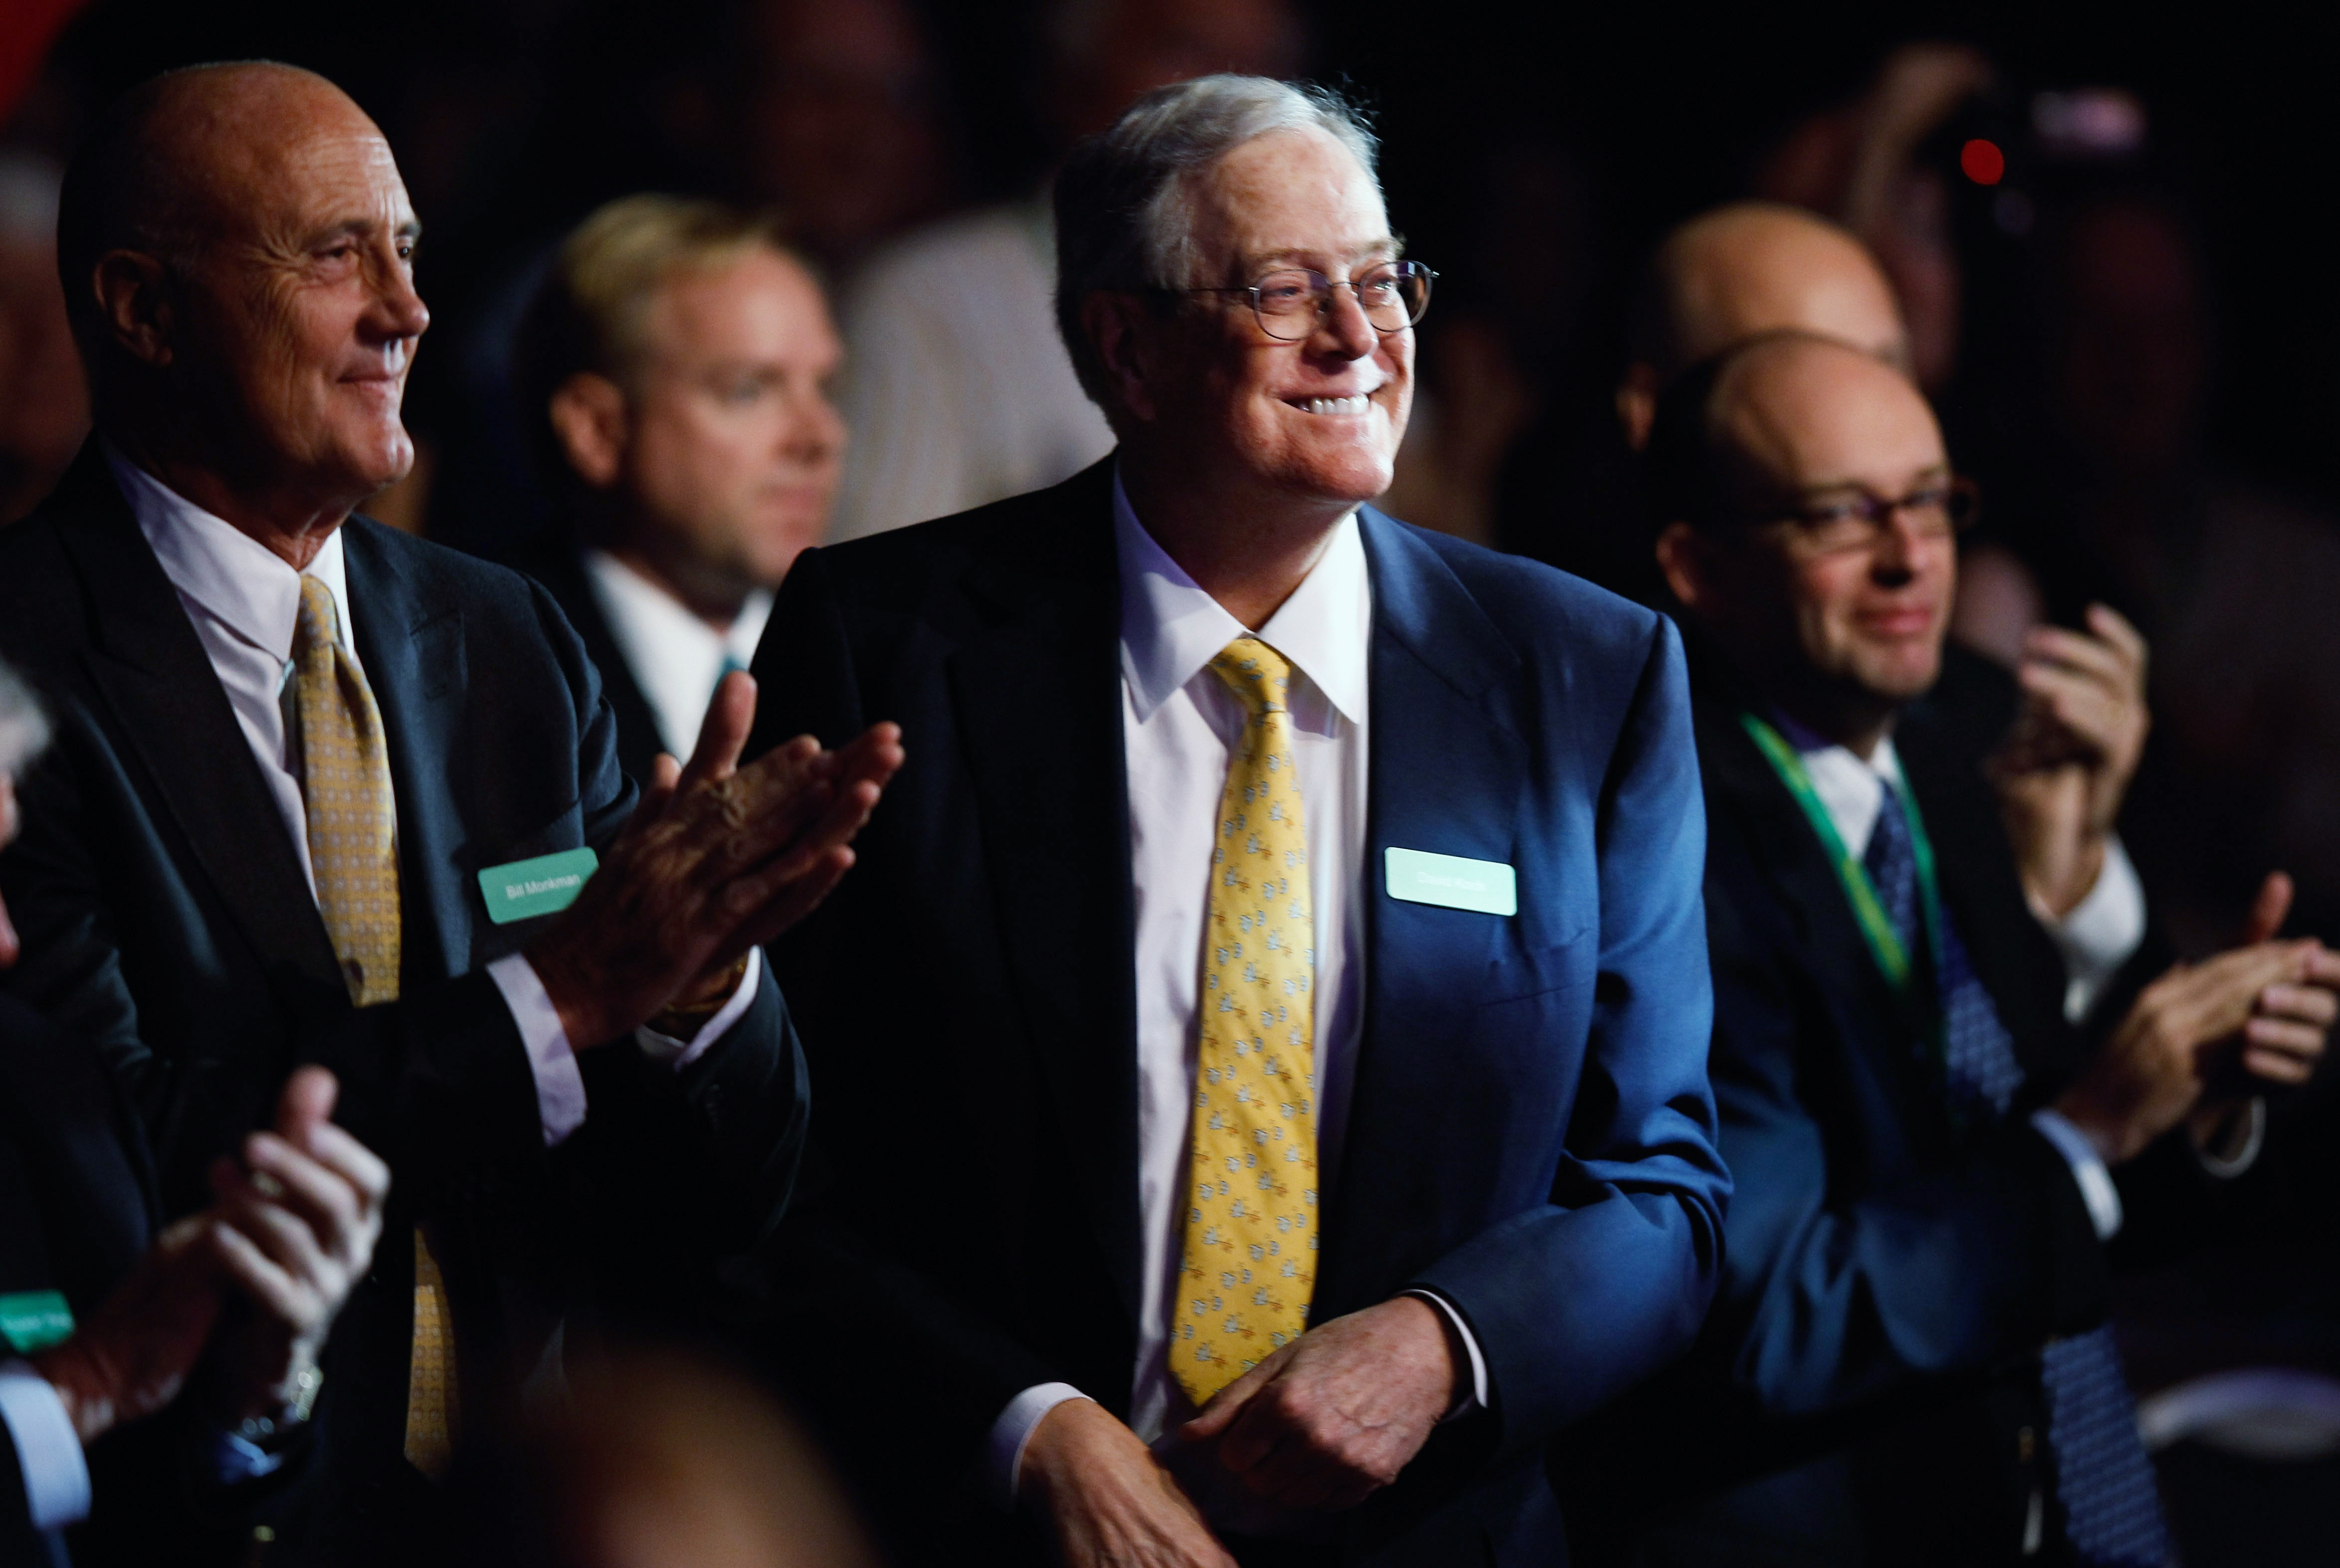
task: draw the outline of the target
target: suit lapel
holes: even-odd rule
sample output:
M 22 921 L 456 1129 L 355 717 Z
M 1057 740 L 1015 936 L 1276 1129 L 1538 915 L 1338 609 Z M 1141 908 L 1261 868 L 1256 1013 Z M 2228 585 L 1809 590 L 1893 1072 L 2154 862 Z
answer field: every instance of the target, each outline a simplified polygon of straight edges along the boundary
M 383 719 L 397 808 L 402 885 L 402 972 L 409 984 L 462 974 L 471 968 L 469 888 L 461 876 L 440 874 L 440 868 L 458 865 L 467 838 L 448 782 L 460 738 L 466 666 L 463 620 L 459 608 L 431 605 L 365 520 L 354 519 L 343 528 L 345 563 L 358 654 Z
M 340 992 L 343 985 L 329 938 L 273 797 L 194 629 L 92 441 L 61 488 L 76 491 L 62 511 L 82 521 L 58 531 L 92 607 L 95 635 L 87 667 L 202 868 L 265 964 L 289 963 L 303 977 Z
M 1064 486 L 1059 521 L 1018 553 L 977 563 L 971 575 L 976 596 L 992 618 L 949 656 L 951 691 L 975 796 L 1007 969 L 1021 1002 L 1068 1165 L 1071 1191 L 1091 1226 L 1126 1314 L 1135 1322 L 1139 1278 L 1133 908 L 1117 640 L 1118 579 L 1110 528 L 1109 461 Z
M 1383 851 L 1393 847 L 1513 864 L 1515 806 L 1523 786 L 1527 747 L 1487 697 L 1520 663 L 1516 652 L 1433 549 L 1368 507 L 1359 516 L 1373 592 L 1366 853 L 1354 893 L 1364 908 L 1365 1009 L 1342 1147 L 1383 1151 L 1412 1147 L 1411 1108 L 1441 1093 L 1438 1044 L 1453 1027 L 1458 988 L 1466 993 L 1499 954 L 1509 922 L 1458 910 L 1391 899 L 1384 889 Z M 1330 1197 L 1316 1301 L 1334 1312 L 1360 1305 L 1355 1293 L 1380 1280 L 1382 1255 L 1398 1242 L 1389 1217 L 1419 1207 L 1419 1168 L 1400 1158 L 1344 1159 Z

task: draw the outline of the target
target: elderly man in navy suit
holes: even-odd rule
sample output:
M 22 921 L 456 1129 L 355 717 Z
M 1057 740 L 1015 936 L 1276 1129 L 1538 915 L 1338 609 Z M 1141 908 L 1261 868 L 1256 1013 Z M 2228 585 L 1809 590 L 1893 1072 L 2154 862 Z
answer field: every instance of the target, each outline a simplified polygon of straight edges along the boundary
M 1662 619 L 1559 573 L 1403 525 L 1363 504 L 1388 486 L 1432 277 L 1392 236 L 1365 133 L 1330 94 L 1223 75 L 1157 91 L 1075 154 L 1056 182 L 1060 328 L 1086 384 L 1119 434 L 1115 456 L 1050 491 L 801 558 L 758 656 L 768 734 L 849 735 L 874 715 L 899 720 L 916 756 L 868 830 L 843 899 L 774 948 L 824 1099 L 812 1155 L 820 1191 L 795 1224 L 784 1340 L 825 1425 L 914 1560 L 1167 1563 L 1555 1561 L 1559 1519 L 1538 1460 L 1543 1441 L 1687 1345 L 1712 1287 L 1725 1193 L 1703 1067 L 1710 1014 L 1699 881 L 1704 839 L 1680 644 Z
M 153 1138 L 165 1217 L 201 1205 L 208 1164 L 266 1119 L 282 1083 L 304 1061 L 337 1074 L 341 1118 L 398 1170 L 382 1252 L 326 1353 L 317 1437 L 325 1472 L 303 1515 L 273 1528 L 277 1554 L 326 1563 L 411 1562 L 461 1446 L 510 1420 L 528 1383 L 557 1382 L 571 1318 L 649 1318 L 669 1331 L 705 1324 L 745 1285 L 793 1184 L 806 1100 L 788 1017 L 755 953 L 843 874 L 848 839 L 897 756 L 885 729 L 841 757 L 802 741 L 736 769 L 754 697 L 744 675 L 719 692 L 689 768 L 661 764 L 640 799 L 617 766 L 613 719 L 590 660 L 550 598 L 521 578 L 352 516 L 413 459 L 399 409 L 427 311 L 413 284 L 419 225 L 381 131 L 332 83 L 288 66 L 249 63 L 177 71 L 142 86 L 99 119 L 65 180 L 57 250 L 72 322 L 93 382 L 96 432 L 53 496 L 0 542 L 0 645 L 50 697 L 56 744 L 25 780 L 27 831 L 0 864 L 24 945 L 8 988 L 98 1049 L 128 1089 Z

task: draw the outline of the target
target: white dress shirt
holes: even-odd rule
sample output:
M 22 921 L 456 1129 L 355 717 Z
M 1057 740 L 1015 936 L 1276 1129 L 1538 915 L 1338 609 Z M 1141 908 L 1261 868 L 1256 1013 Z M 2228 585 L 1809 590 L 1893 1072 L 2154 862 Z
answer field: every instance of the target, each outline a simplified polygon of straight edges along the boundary
M 726 632 L 718 632 L 665 589 L 607 551 L 587 550 L 583 560 L 595 597 L 633 679 L 652 710 L 665 750 L 683 760 L 691 757 L 716 687 L 729 669 L 749 667 L 772 608 L 774 595 L 761 589 L 749 594 Z
M 108 465 L 167 578 L 172 582 L 231 704 L 314 895 L 305 809 L 293 747 L 295 724 L 290 686 L 292 645 L 303 573 L 235 526 L 187 501 L 107 444 Z M 525 956 L 513 953 L 487 968 L 515 1020 L 535 1085 L 543 1136 L 548 1146 L 560 1143 L 584 1123 L 587 1107 L 583 1078 L 552 1000 Z M 747 974 L 730 999 L 686 1044 L 641 1029 L 637 1039 L 652 1057 L 685 1066 L 722 1036 L 751 1005 L 761 972 L 760 958 L 752 952 Z M 347 590 L 342 534 L 337 530 L 325 541 L 305 572 L 324 581 L 336 605 L 341 647 L 358 663 L 352 610 Z
M 79 1438 L 55 1388 L 26 1362 L 12 1360 L 0 1364 L 0 1416 L 16 1453 L 30 1520 L 35 1531 L 53 1531 L 78 1522 L 88 1515 L 91 1500 L 90 1476 Z
M 1316 952 L 1314 1037 L 1320 1169 L 1329 1203 L 1338 1186 L 1344 1133 L 1363 1024 L 1363 904 L 1359 885 L 1365 851 L 1371 586 L 1356 517 L 1343 520 L 1310 574 L 1254 635 L 1177 566 L 1138 521 L 1116 475 L 1114 520 L 1120 577 L 1123 712 L 1135 906 L 1141 1294 L 1130 1426 L 1151 1444 L 1191 1416 L 1195 1409 L 1169 1370 L 1166 1350 L 1183 1254 L 1190 1122 L 1198 1067 L 1197 1013 L 1210 866 L 1231 752 L 1245 724 L 1245 709 L 1208 665 L 1233 640 L 1258 635 L 1295 667 L 1287 699 L 1308 843 Z M 1003 1495 L 1013 1496 L 1023 1445 L 1048 1409 L 1082 1391 L 1052 1383 L 1023 1391 L 994 1424 L 989 1449 L 993 1477 Z M 1465 1349 L 1472 1375 L 1463 1408 L 1486 1400 L 1484 1359 L 1458 1313 L 1434 1293 L 1424 1291 Z

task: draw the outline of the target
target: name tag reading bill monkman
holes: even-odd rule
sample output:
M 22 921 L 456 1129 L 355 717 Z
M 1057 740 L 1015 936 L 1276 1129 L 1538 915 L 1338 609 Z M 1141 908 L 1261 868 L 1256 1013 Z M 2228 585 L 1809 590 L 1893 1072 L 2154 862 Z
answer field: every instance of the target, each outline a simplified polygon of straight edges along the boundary
M 1507 864 L 1392 847 L 1385 849 L 1386 890 L 1393 898 L 1508 917 L 1517 913 L 1516 884 L 1513 868 Z
M 490 918 L 498 925 L 559 912 L 573 903 L 598 866 L 597 853 L 589 847 L 486 868 L 477 874 Z

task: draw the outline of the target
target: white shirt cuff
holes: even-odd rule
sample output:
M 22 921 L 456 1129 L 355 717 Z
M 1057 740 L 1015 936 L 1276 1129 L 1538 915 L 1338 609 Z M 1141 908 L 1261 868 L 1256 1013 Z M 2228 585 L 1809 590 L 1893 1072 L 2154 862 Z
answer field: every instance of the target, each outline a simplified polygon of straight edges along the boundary
M 581 1071 L 557 1010 L 540 977 L 523 954 L 512 954 L 489 964 L 487 971 L 502 996 L 519 1030 L 535 1086 L 545 1146 L 554 1147 L 576 1131 L 587 1118 L 587 1099 Z
M 987 1443 L 986 1465 L 996 1498 L 1005 1506 L 1013 1504 L 1016 1495 L 1025 1450 L 1034 1431 L 1048 1413 L 1064 1402 L 1089 1397 L 1069 1384 L 1051 1383 L 1032 1386 L 1018 1394 L 994 1421 Z
M 19 1460 L 31 1523 L 38 1531 L 61 1529 L 87 1517 L 91 1503 L 90 1477 L 79 1438 L 56 1391 L 26 1362 L 12 1361 L 0 1365 L 0 1423 L 5 1423 Z
M 691 1065 L 727 1033 L 751 1007 L 757 995 L 763 965 L 761 948 L 750 948 L 742 978 L 723 1007 L 703 1023 L 688 1042 L 643 1027 L 636 1030 L 637 1046 L 652 1060 L 665 1063 L 679 1072 Z
M 2052 1145 L 2069 1166 L 2099 1241 L 2107 1241 L 2121 1228 L 2124 1216 L 2119 1196 L 2107 1169 L 2090 1141 L 2072 1122 L 2050 1107 L 2042 1107 L 2032 1112 L 2029 1124 Z
M 2077 1023 L 2086 1017 L 2106 987 L 2143 942 L 2147 926 L 2146 898 L 2137 872 L 2117 835 L 2108 838 L 2099 875 L 2086 897 L 2062 920 L 2042 919 L 2064 963 L 2067 982 L 2063 1007 L 2068 1022 Z
M 1470 1387 L 1466 1393 L 1459 1394 L 1443 1420 L 1452 1420 L 1474 1409 L 1484 1409 L 1489 1404 L 1488 1379 L 1482 1353 L 1457 1308 L 1439 1293 L 1423 1287 L 1400 1293 L 1424 1300 L 1439 1310 L 1465 1350 L 1470 1368 Z
M 2203 1169 L 2213 1177 L 2224 1180 L 2240 1176 L 2256 1163 L 2265 1142 L 2267 1119 L 2265 1097 L 2254 1096 L 2249 1101 L 2247 1132 L 2241 1148 L 2232 1156 L 2226 1156 L 2196 1144 L 2194 1150 Z

